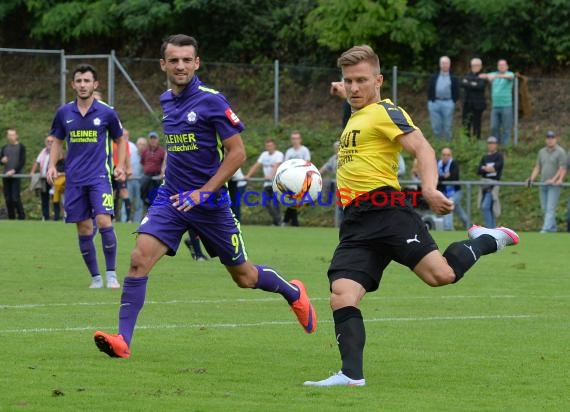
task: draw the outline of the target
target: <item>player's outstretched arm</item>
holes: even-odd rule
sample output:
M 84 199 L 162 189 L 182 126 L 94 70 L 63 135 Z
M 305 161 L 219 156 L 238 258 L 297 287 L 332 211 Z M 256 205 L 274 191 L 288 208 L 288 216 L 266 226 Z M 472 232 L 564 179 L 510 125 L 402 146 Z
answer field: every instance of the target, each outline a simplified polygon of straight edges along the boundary
M 437 188 L 438 177 L 435 151 L 420 131 L 416 129 L 413 132 L 401 135 L 397 139 L 404 149 L 411 154 L 418 160 L 417 165 L 421 181 L 422 195 L 433 211 L 439 214 L 445 214 L 450 213 L 453 209 L 453 202 L 442 194 Z

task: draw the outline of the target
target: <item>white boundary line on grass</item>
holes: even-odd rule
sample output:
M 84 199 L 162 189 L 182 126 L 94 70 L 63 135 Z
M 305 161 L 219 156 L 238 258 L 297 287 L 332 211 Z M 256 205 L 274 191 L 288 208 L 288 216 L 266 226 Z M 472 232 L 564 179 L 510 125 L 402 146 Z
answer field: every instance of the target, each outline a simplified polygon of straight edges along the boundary
M 501 320 L 524 319 L 536 318 L 541 317 L 538 315 L 512 314 L 514 315 L 478 315 L 456 316 L 407 317 L 397 317 L 375 318 L 365 319 L 365 323 L 378 322 L 405 322 L 428 321 L 460 321 L 483 320 Z M 224 323 L 202 324 L 169 324 L 143 325 L 137 326 L 137 330 L 184 329 L 233 328 L 239 328 L 282 325 L 294 325 L 298 323 L 294 321 L 263 321 L 252 323 Z M 100 329 L 107 330 L 116 328 L 116 326 L 106 326 L 102 327 L 90 326 L 81 326 L 79 327 L 51 328 L 33 328 L 11 329 L 0 330 L 0 334 L 29 334 L 67 332 L 71 332 L 94 331 Z M 318 323 L 323 323 L 330 324 L 333 320 L 322 320 Z
M 448 295 L 444 296 L 366 296 L 364 300 L 426 300 L 479 299 L 515 299 L 519 296 L 511 295 Z M 179 300 L 159 301 L 147 300 L 144 304 L 162 304 L 166 305 L 183 304 L 209 304 L 232 303 L 253 303 L 277 301 L 282 301 L 282 297 L 256 298 L 212 299 L 199 299 Z M 37 303 L 15 304 L 0 304 L 0 309 L 30 309 L 52 307 L 98 306 L 104 306 L 108 305 L 119 306 L 119 299 L 112 302 L 77 302 L 55 303 Z M 525 298 L 534 298 L 565 299 L 570 297 L 570 296 L 525 296 Z M 330 297 L 312 297 L 311 301 L 328 301 Z

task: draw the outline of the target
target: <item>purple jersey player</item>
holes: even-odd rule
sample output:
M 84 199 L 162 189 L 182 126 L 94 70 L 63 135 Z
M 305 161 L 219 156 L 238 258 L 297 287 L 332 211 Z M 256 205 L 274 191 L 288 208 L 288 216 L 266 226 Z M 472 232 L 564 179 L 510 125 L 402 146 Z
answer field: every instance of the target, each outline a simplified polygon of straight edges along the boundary
M 112 357 L 129 357 L 131 340 L 138 315 L 144 305 L 148 275 L 156 262 L 165 254 L 174 255 L 185 232 L 191 228 L 199 235 L 210 255 L 218 257 L 239 287 L 260 289 L 281 294 L 288 302 L 306 332 L 311 334 L 316 328 L 316 315 L 302 282 L 297 280 L 287 281 L 273 268 L 254 264 L 249 261 L 238 223 L 231 211 L 225 184 L 245 160 L 245 150 L 240 134 L 245 128 L 222 94 L 203 85 L 194 73 L 200 66 L 197 41 L 192 37 L 180 34 L 171 36 L 162 44 L 160 65 L 173 88 L 162 95 L 164 139 L 168 152 L 164 183 L 138 230 L 136 246 L 131 255 L 131 264 L 124 282 L 119 315 L 119 334 L 109 334 L 98 331 L 93 335 L 98 348 Z
M 71 84 L 76 94 L 76 99 L 60 107 L 56 113 L 50 133 L 54 138 L 47 178 L 51 185 L 57 176 L 56 163 L 62 154 L 64 139 L 67 143 L 65 199 L 66 223 L 76 223 L 81 254 L 92 277 L 91 288 L 102 288 L 103 282 L 98 267 L 95 247 L 93 239 L 96 232 L 93 225 L 93 218 L 100 231 L 106 264 L 106 279 L 108 288 L 120 288 L 115 271 L 117 239 L 112 224 L 113 206 L 110 161 L 112 155 L 110 138 L 117 141 L 118 165 L 114 171 L 115 178 L 125 180 L 124 166 L 126 151 L 124 141 L 122 140 L 123 130 L 116 112 L 109 106 L 95 99 L 93 94 L 98 85 L 96 70 L 92 65 L 81 64 L 74 70 Z

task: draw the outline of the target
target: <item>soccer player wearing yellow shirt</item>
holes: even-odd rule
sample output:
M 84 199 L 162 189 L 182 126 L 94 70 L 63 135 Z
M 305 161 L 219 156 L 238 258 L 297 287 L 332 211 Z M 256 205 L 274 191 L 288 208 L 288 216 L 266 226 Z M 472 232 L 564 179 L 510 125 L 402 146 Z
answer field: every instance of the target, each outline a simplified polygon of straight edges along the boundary
M 387 99 L 381 100 L 379 91 L 383 81 L 378 57 L 370 46 L 352 47 L 340 56 L 338 64 L 342 71 L 345 91 L 353 112 L 342 134 L 338 156 L 337 180 L 339 195 L 344 207 L 344 219 L 340 229 L 340 241 L 334 253 L 328 272 L 331 293 L 330 300 L 335 327 L 335 334 L 343 365 L 338 373 L 324 380 L 304 382 L 306 386 L 365 386 L 363 370 L 363 354 L 365 343 L 365 329 L 359 305 L 366 293 L 378 289 L 384 270 L 392 260 L 408 267 L 429 286 L 441 286 L 457 282 L 480 257 L 518 243 L 519 237 L 513 230 L 506 228 L 489 229 L 479 226 L 470 227 L 467 240 L 452 243 L 442 254 L 419 216 L 412 208 L 409 201 L 400 201 L 402 195 L 397 177 L 399 152 L 403 148 L 417 159 L 423 196 L 434 212 L 444 214 L 452 212 L 454 204 L 436 188 L 438 179 L 435 152 L 406 112 Z

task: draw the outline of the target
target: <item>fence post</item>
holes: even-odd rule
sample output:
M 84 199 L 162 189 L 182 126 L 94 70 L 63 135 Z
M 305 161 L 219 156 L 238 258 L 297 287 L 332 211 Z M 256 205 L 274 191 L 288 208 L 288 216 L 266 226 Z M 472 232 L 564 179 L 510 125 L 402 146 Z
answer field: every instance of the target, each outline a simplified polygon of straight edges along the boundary
M 115 67 L 114 63 L 116 59 L 114 50 L 112 50 L 108 58 L 108 102 L 111 107 L 115 105 L 115 74 L 114 67 Z
M 398 95 L 397 92 L 397 84 L 398 70 L 397 66 L 393 66 L 392 73 L 392 102 L 397 106 Z
M 279 121 L 279 60 L 275 59 L 277 60 L 274 60 L 274 121 L 275 125 L 278 125 Z
M 64 105 L 66 101 L 66 75 L 67 71 L 65 54 L 65 50 L 61 48 L 60 53 L 60 105 Z
M 515 74 L 514 81 L 514 114 L 513 112 L 514 120 L 514 145 L 517 146 L 518 144 L 518 127 L 519 113 L 518 115 L 519 109 L 518 111 L 519 105 L 519 83 L 518 78 Z
M 472 224 L 472 187 L 471 183 L 467 183 L 466 185 L 467 193 L 466 199 L 467 203 L 466 202 L 467 214 L 469 224 Z

